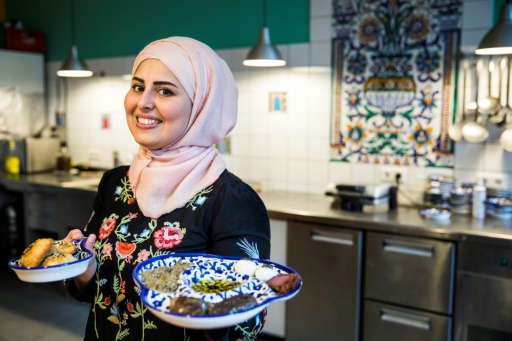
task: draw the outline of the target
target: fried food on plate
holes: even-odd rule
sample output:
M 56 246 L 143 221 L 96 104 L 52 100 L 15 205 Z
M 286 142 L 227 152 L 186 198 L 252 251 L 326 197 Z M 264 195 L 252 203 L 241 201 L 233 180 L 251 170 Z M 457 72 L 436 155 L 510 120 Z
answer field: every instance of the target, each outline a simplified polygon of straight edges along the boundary
M 55 240 L 51 238 L 41 238 L 36 240 L 25 249 L 20 260 L 20 265 L 25 267 L 46 266 L 57 265 L 78 260 L 72 254 L 76 248 L 74 244 L 62 241 L 63 240 Z
M 63 264 L 78 260 L 73 255 L 69 254 L 55 253 L 56 254 L 52 254 L 45 258 L 44 262 L 43 260 L 42 266 L 49 266 Z
M 23 253 L 20 260 L 20 265 L 28 267 L 32 267 L 37 266 L 45 259 L 52 247 L 54 240 L 51 238 L 40 238 L 35 241 L 26 248 Z

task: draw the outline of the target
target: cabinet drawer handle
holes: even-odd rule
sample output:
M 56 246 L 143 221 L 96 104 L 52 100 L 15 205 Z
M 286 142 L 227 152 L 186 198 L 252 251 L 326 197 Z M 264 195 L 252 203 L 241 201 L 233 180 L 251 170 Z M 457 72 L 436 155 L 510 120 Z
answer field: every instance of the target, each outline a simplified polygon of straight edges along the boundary
M 394 323 L 403 325 L 419 329 L 428 330 L 430 329 L 430 318 L 422 316 L 401 312 L 395 311 L 390 309 L 382 308 L 380 314 L 380 318 L 382 321 Z
M 383 239 L 383 247 L 384 251 L 394 252 L 425 257 L 434 257 L 434 248 L 432 245 L 428 245 L 417 243 L 387 239 Z
M 353 236 L 348 234 L 344 235 L 335 236 L 322 234 L 322 232 L 316 231 L 312 231 L 311 236 L 311 240 L 316 241 L 331 243 L 344 245 L 353 246 L 354 244 Z

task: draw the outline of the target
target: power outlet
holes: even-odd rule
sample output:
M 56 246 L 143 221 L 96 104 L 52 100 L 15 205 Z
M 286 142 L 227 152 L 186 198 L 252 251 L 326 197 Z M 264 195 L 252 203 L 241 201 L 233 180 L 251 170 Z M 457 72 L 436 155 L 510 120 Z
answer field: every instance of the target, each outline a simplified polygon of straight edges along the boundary
M 389 167 L 382 167 L 380 171 L 380 179 L 382 182 L 391 183 L 395 184 L 398 177 L 400 177 L 399 182 L 400 184 L 404 184 L 406 182 L 405 171 L 402 169 L 398 167 L 391 167 L 387 166 Z
M 479 178 L 483 178 L 484 180 L 485 186 L 488 187 L 498 189 L 504 189 L 508 187 L 507 185 L 506 176 L 502 174 L 496 173 L 478 173 L 477 176 Z
M 90 162 L 97 161 L 101 161 L 101 151 L 98 149 L 90 148 L 88 151 L 88 161 Z

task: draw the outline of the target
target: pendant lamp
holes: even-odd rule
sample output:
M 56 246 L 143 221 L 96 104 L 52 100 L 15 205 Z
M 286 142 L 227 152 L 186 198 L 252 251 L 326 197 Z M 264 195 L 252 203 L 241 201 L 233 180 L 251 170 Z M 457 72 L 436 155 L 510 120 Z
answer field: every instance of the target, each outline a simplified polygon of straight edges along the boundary
M 75 33 L 74 10 L 74 1 L 72 0 L 70 2 L 71 14 L 70 18 L 71 18 L 72 45 L 71 46 L 68 57 L 62 65 L 59 71 L 57 71 L 57 75 L 61 77 L 89 77 L 93 75 L 93 71 L 89 70 L 86 64 L 79 56 L 77 47 L 75 43 Z
M 509 0 L 501 6 L 498 18 L 494 26 L 483 38 L 475 52 L 478 55 L 499 55 L 512 54 L 512 7 Z
M 264 24 L 260 32 L 258 40 L 256 44 L 249 52 L 243 64 L 247 66 L 260 67 L 271 67 L 282 66 L 286 65 L 286 61 L 282 58 L 280 53 L 276 47 L 272 44 L 269 31 L 266 20 L 266 0 L 263 0 L 263 18 Z

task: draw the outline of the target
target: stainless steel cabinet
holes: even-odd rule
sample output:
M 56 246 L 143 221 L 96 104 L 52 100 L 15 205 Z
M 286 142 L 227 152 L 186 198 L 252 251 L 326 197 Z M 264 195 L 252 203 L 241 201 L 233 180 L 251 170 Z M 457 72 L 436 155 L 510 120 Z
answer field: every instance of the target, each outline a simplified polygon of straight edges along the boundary
M 287 301 L 286 312 L 286 339 L 296 341 L 327 340 L 359 340 L 359 333 L 361 262 L 362 250 L 361 240 L 362 232 L 355 230 L 332 228 L 327 226 L 290 222 L 288 226 L 288 246 L 287 259 L 288 265 L 298 271 L 303 279 L 303 287 L 300 293 L 291 300 Z
M 377 233 L 367 233 L 366 248 L 365 279 L 365 297 L 430 311 L 448 314 L 452 313 L 455 245 L 450 242 Z
M 374 302 L 366 300 L 364 306 L 364 322 L 366 327 L 364 331 L 364 340 L 385 341 L 412 340 L 410 341 L 434 341 L 449 340 L 451 331 L 451 320 L 445 316 L 413 309 L 409 309 L 398 306 L 384 304 L 379 302 Z
M 455 312 L 455 340 L 460 341 L 490 341 L 494 340 L 505 341 L 512 341 L 512 243 L 502 245 L 464 242 L 460 244 L 457 265 L 457 296 Z
M 434 341 L 451 340 L 451 329 L 452 323 L 455 263 L 455 244 L 451 242 L 381 233 L 368 232 L 366 236 L 365 253 L 365 303 L 363 340 L 371 341 L 376 340 L 430 340 Z
M 58 190 L 52 186 L 33 185 L 28 187 L 24 193 L 25 237 L 25 246 L 38 238 L 47 236 L 60 239 L 65 237 L 70 228 L 83 228 L 88 221 L 92 212 L 92 204 L 95 196 L 95 192 L 70 189 L 62 190 Z

